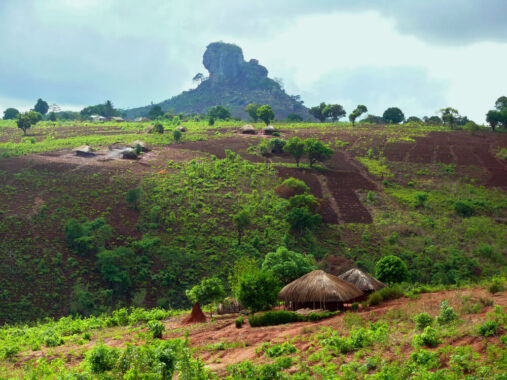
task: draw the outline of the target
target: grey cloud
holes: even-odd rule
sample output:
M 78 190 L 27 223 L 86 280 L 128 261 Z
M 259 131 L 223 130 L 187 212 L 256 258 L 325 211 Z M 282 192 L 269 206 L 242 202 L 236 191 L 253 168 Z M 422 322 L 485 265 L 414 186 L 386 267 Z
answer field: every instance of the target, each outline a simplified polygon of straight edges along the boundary
M 443 95 L 446 91 L 447 83 L 429 78 L 427 73 L 424 69 L 412 67 L 391 67 L 387 68 L 365 67 L 351 69 L 326 74 L 307 91 L 303 91 L 303 96 L 306 101 L 307 105 L 315 105 L 323 101 L 342 104 L 345 108 L 349 112 L 359 104 L 364 104 L 369 108 L 369 113 L 381 115 L 386 108 L 394 106 L 401 108 L 407 117 L 413 115 L 421 116 L 433 114 L 447 103 Z

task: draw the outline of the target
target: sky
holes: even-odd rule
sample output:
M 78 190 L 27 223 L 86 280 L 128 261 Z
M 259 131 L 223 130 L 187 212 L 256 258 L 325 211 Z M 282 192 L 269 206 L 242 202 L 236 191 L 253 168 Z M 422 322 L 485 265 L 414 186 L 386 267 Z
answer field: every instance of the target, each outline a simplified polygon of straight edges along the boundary
M 484 122 L 485 114 L 499 97 L 507 94 L 507 21 L 507 0 L 258 0 L 70 0 L 0 0 L 0 113 L 9 106 L 24 110 L 31 108 L 39 97 L 64 109 L 79 110 L 85 106 L 112 100 L 116 107 L 129 108 L 160 102 L 193 87 L 191 79 L 198 72 L 207 73 L 201 62 L 207 44 L 216 41 L 235 43 L 242 48 L 246 60 L 255 58 L 268 69 L 270 77 L 282 78 L 287 93 L 301 96 L 307 107 L 323 102 L 341 104 L 349 113 L 358 104 L 365 104 L 372 114 L 382 114 L 387 107 L 398 106 L 408 116 L 435 115 L 440 108 L 451 106 L 477 122 Z

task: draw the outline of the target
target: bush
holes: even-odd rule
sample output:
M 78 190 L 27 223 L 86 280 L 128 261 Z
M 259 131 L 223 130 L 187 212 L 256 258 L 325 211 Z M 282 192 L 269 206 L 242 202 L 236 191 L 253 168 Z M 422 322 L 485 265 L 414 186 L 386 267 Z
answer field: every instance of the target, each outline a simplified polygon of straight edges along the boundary
M 161 339 L 163 333 L 165 329 L 165 326 L 159 321 L 156 320 L 148 322 L 148 327 L 153 339 Z
M 425 312 L 417 314 L 414 318 L 414 320 L 416 324 L 416 328 L 420 330 L 422 330 L 429 326 L 431 326 L 434 322 L 434 320 L 428 313 Z
M 235 324 L 236 328 L 241 328 L 244 322 L 244 317 L 242 316 L 240 317 L 239 317 L 235 320 Z
M 404 296 L 403 290 L 398 286 L 387 286 L 374 293 L 370 294 L 367 300 L 367 304 L 370 306 L 374 306 L 379 304 L 385 301 L 387 301 L 400 298 Z
M 457 319 L 457 315 L 454 311 L 454 309 L 450 306 L 446 300 L 445 300 L 441 302 L 440 310 L 440 314 L 437 318 L 437 322 L 441 325 L 450 323 L 455 320 Z
M 311 322 L 329 318 L 339 314 L 339 312 L 328 312 L 318 313 L 312 312 L 305 318 L 307 322 L 308 321 Z
M 494 294 L 500 292 L 504 290 L 504 280 L 501 278 L 494 278 L 491 283 L 488 289 L 490 293 Z
M 92 372 L 95 373 L 103 373 L 113 369 L 119 356 L 119 353 L 117 349 L 100 344 L 101 345 L 96 346 L 86 354 L 86 361 L 89 365 Z
M 373 345 L 375 343 L 386 341 L 388 333 L 387 324 L 378 322 L 376 323 L 370 323 L 369 328 L 364 328 L 362 327 L 352 330 L 349 337 L 340 336 L 336 331 L 328 338 L 322 340 L 321 344 L 324 346 L 328 346 L 331 350 L 344 354 L 366 347 Z
M 457 214 L 463 217 L 469 217 L 471 216 L 475 213 L 475 209 L 473 205 L 466 201 L 458 201 L 454 203 L 454 209 Z
M 422 334 L 418 335 L 414 335 L 413 342 L 414 346 L 419 347 L 419 346 L 436 347 L 441 341 L 442 340 L 438 339 L 437 332 L 433 327 L 427 326 Z
M 271 347 L 266 350 L 265 351 L 265 355 L 270 358 L 291 354 L 297 351 L 297 350 L 295 346 L 288 342 L 285 342 L 281 345 L 275 344 Z
M 389 255 L 380 259 L 376 264 L 376 274 L 379 280 L 389 284 L 402 282 L 408 279 L 408 269 L 404 261 L 398 257 L 393 255 Z
M 180 142 L 182 137 L 182 133 L 181 131 L 176 129 L 176 130 L 173 131 L 173 137 L 176 142 Z
M 164 132 L 164 128 L 162 124 L 160 123 L 156 123 L 155 125 L 154 123 L 153 129 L 149 132 L 154 133 L 163 134 Z
M 41 337 L 43 344 L 47 347 L 55 347 L 60 345 L 63 344 L 63 340 L 61 336 L 58 333 L 52 329 L 48 329 L 44 331 L 43 332 Z
M 499 326 L 497 321 L 486 321 L 484 324 L 480 325 L 478 330 L 479 330 L 480 335 L 487 337 L 492 336 L 496 334 Z
M 277 303 L 277 299 L 281 284 L 271 271 L 262 271 L 258 270 L 254 272 L 245 274 L 240 280 L 239 283 L 238 299 L 242 305 L 248 308 L 253 312 L 264 310 L 268 309 Z
M 282 139 L 278 138 L 274 138 L 270 140 L 269 141 L 268 146 L 271 153 L 278 154 L 282 153 L 286 144 L 286 141 Z
M 297 322 L 305 321 L 305 317 L 294 312 L 279 310 L 281 311 L 270 311 L 258 315 L 254 315 L 250 316 L 248 320 L 251 327 L 256 327 L 276 325 Z
M 304 194 L 310 191 L 310 188 L 306 185 L 304 181 L 290 177 L 282 182 L 282 184 L 278 186 L 275 190 L 280 197 L 288 199 L 295 195 Z

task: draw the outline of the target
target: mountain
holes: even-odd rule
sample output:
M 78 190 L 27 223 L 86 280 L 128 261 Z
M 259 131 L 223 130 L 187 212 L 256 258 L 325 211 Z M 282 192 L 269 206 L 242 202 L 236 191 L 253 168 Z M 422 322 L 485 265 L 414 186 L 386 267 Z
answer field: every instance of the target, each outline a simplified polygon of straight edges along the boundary
M 238 45 L 221 42 L 215 42 L 208 45 L 203 57 L 203 64 L 210 74 L 207 78 L 199 74 L 194 79 L 200 79 L 198 87 L 159 103 L 164 112 L 171 110 L 176 113 L 188 113 L 206 114 L 209 108 L 218 105 L 223 105 L 230 109 L 233 116 L 246 119 L 247 115 L 244 111 L 245 106 L 250 103 L 269 104 L 273 109 L 277 119 L 285 119 L 289 113 L 296 113 L 306 119 L 311 117 L 298 96 L 291 96 L 287 94 L 278 82 L 268 77 L 268 70 L 255 59 L 245 62 L 242 50 Z M 126 117 L 146 116 L 153 105 L 126 110 Z

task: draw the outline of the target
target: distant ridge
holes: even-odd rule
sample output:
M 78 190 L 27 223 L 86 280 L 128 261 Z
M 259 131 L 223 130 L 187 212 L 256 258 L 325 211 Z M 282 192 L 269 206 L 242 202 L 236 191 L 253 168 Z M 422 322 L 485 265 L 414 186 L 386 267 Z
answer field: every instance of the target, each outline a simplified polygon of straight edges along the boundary
M 197 88 L 182 93 L 158 104 L 164 112 L 171 110 L 177 113 L 181 112 L 203 114 L 207 113 L 208 109 L 216 105 L 223 105 L 231 110 L 232 116 L 246 119 L 247 115 L 244 111 L 245 106 L 250 103 L 267 104 L 271 105 L 277 119 L 285 119 L 289 113 L 296 113 L 306 119 L 311 117 L 298 96 L 291 96 L 286 93 L 279 83 L 268 77 L 268 70 L 255 59 L 245 62 L 242 50 L 238 45 L 221 42 L 215 42 L 208 45 L 203 57 L 203 64 L 210 74 L 208 78 L 200 76 L 201 81 Z M 128 118 L 146 116 L 153 105 L 125 110 Z

